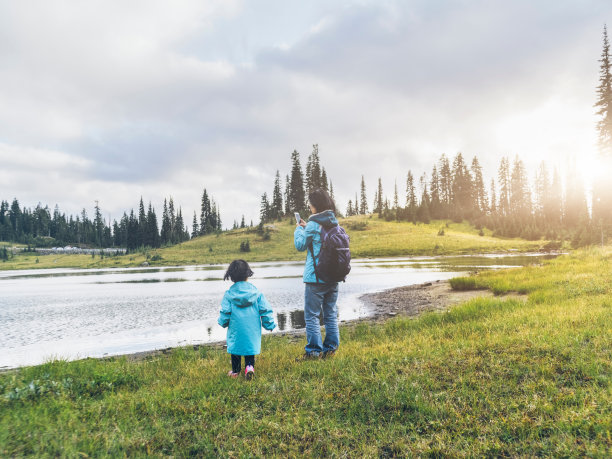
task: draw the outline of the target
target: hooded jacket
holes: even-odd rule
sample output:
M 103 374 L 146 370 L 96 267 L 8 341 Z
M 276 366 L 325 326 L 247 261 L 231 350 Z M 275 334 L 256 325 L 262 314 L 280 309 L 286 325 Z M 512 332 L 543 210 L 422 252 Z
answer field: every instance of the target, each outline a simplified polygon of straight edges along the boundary
M 311 251 L 307 249 L 312 241 L 315 258 L 318 263 L 318 258 L 321 246 L 321 226 L 327 228 L 339 225 L 333 211 L 327 210 L 325 211 L 311 215 L 308 220 L 306 227 L 297 226 L 294 233 L 294 246 L 299 251 L 303 251 L 307 250 L 307 254 L 303 277 L 303 283 L 317 283 L 314 268 Z M 323 283 L 320 279 L 318 283 Z
M 261 329 L 262 325 L 266 330 L 273 330 L 276 326 L 273 317 L 272 308 L 261 292 L 251 283 L 244 281 L 234 283 L 226 292 L 222 300 L 220 315 L 218 319 L 219 326 L 228 327 L 227 336 L 227 352 L 236 355 L 258 355 L 261 351 Z

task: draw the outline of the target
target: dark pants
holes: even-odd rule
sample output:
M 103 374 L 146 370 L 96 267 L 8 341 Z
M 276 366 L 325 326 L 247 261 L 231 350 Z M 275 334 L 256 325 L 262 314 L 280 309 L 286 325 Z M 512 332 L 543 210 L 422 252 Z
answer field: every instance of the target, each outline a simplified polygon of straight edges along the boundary
M 231 354 L 232 372 L 236 373 L 240 373 L 241 369 L 241 364 L 242 356 L 238 355 Z M 245 368 L 250 365 L 254 367 L 255 360 L 255 356 L 253 355 L 249 355 L 251 356 L 244 356 L 245 364 Z

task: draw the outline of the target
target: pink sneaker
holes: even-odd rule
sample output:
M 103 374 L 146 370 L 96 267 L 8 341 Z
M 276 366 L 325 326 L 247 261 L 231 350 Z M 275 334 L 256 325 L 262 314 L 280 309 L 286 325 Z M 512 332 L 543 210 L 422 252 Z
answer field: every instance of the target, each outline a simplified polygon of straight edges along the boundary
M 230 370 L 228 373 L 228 375 L 229 377 L 234 378 L 238 377 L 239 373 L 234 373 L 234 372 Z
M 254 368 L 252 365 L 248 365 L 245 369 L 245 376 L 246 380 L 251 380 L 254 376 Z

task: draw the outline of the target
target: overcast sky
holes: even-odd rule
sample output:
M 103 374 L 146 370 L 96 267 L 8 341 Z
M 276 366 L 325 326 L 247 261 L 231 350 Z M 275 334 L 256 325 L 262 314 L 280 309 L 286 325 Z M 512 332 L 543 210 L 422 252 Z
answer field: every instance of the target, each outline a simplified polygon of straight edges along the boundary
M 219 203 L 225 227 L 243 214 L 257 222 L 261 193 L 271 192 L 276 169 L 284 176 L 290 169 L 290 153 L 297 148 L 304 164 L 313 144 L 318 142 L 321 161 L 333 183 L 340 209 L 358 189 L 361 174 L 365 175 L 371 202 L 378 176 L 391 199 L 395 179 L 403 196 L 406 172 L 427 173 L 443 152 L 452 158 L 460 150 L 469 161 L 477 154 L 489 179 L 495 173 L 501 157 L 518 155 L 533 169 L 542 159 L 563 168 L 573 156 L 581 173 L 593 168 L 596 137 L 594 108 L 603 24 L 612 18 L 612 2 L 606 0 L 494 1 L 230 1 L 0 1 L 0 199 L 19 198 L 21 205 L 58 204 L 62 212 L 77 213 L 85 206 L 89 213 L 98 199 L 105 215 L 118 219 L 124 211 L 137 206 L 140 195 L 160 212 L 164 197 L 173 196 L 189 225 L 205 186 Z

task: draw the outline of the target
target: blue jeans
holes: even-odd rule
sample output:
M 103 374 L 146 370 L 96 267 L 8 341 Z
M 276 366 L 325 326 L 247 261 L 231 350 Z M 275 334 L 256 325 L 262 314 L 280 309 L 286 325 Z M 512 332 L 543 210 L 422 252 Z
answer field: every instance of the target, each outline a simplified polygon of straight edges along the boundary
M 304 311 L 306 327 L 306 332 L 307 344 L 305 348 L 306 353 L 312 353 L 316 354 L 337 349 L 339 345 L 339 334 L 336 302 L 338 295 L 338 283 L 325 284 L 305 283 L 305 302 Z M 320 317 L 321 311 L 323 314 L 323 320 L 325 327 L 325 339 L 322 343 L 320 323 Z

